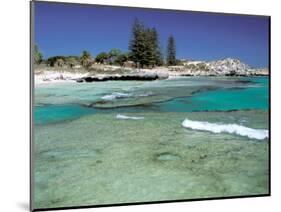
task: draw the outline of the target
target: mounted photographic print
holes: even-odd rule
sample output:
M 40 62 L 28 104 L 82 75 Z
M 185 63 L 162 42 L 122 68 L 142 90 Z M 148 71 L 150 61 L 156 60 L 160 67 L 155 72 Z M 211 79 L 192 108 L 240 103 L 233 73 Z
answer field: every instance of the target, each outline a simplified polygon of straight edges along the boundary
M 266 16 L 232 14 L 98 5 L 32 1 L 31 6 L 31 210 L 63 209 L 155 203 L 228 198 L 269 196 L 270 190 L 270 17 Z

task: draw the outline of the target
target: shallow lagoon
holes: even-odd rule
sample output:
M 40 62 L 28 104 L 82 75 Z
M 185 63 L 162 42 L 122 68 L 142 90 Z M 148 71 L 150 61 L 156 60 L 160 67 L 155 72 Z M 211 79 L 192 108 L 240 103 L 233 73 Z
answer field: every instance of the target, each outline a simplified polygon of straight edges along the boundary
M 35 88 L 35 102 L 37 106 L 35 110 L 35 208 L 54 207 L 63 207 L 77 205 L 107 204 L 131 202 L 157 201 L 164 200 L 263 194 L 268 194 L 268 139 L 259 140 L 233 134 L 194 130 L 182 127 L 182 122 L 186 119 L 212 123 L 229 124 L 237 124 L 254 129 L 268 129 L 268 82 L 266 78 L 252 78 L 250 83 L 245 82 L 245 78 L 182 78 L 170 80 L 149 82 L 107 82 L 101 83 L 44 85 Z M 117 118 L 118 113 L 130 117 L 142 117 L 143 119 L 134 120 Z M 129 94 L 123 97 L 120 93 Z M 240 97 L 245 101 L 239 101 Z
M 266 77 L 260 78 L 225 78 L 187 77 L 175 78 L 176 79 L 149 82 L 129 81 L 122 82 L 118 81 L 79 84 L 67 83 L 47 85 L 39 85 L 35 90 L 35 123 L 41 123 L 54 122 L 78 118 L 83 115 L 101 113 L 128 112 L 187 112 L 198 111 L 239 110 L 258 109 L 267 110 L 268 106 L 268 80 Z

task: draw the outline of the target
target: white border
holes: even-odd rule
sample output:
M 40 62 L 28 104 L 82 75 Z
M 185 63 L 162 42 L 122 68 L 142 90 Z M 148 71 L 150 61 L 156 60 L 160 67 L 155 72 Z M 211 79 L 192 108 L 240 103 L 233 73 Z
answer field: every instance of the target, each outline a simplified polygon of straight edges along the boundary
M 1 28 L 0 50 L 1 54 L 1 84 L 1 117 L 0 153 L 1 175 L 0 186 L 1 202 L 0 207 L 1 211 L 27 211 L 29 199 L 29 82 L 29 2 L 21 0 L 8 0 L 0 2 Z M 257 212 L 262 211 L 279 211 L 281 196 L 281 179 L 280 166 L 281 144 L 279 123 L 281 106 L 280 101 L 280 92 L 281 69 L 280 64 L 281 16 L 279 2 L 275 0 L 257 0 L 253 1 L 237 0 L 161 0 L 140 0 L 136 1 L 128 0 L 71 0 L 71 2 L 142 7 L 191 10 L 250 14 L 271 15 L 271 32 L 272 90 L 272 166 L 272 197 L 239 199 L 178 203 L 151 205 L 127 206 L 107 208 L 81 209 L 78 211 L 132 211 L 154 210 L 169 211 L 173 210 L 182 211 L 211 211 L 222 212 L 253 211 Z

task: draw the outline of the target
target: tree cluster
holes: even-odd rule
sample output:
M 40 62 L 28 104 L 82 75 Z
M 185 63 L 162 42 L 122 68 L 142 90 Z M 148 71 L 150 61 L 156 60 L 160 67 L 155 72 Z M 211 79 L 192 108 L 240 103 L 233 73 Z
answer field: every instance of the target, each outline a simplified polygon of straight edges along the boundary
M 113 65 L 118 65 L 122 66 L 125 62 L 129 60 L 129 54 L 127 53 L 123 53 L 118 49 L 112 49 L 107 53 L 108 52 L 103 52 L 99 53 L 94 59 L 91 55 L 89 51 L 83 51 L 81 56 L 57 56 L 49 57 L 45 62 L 47 65 L 52 67 L 56 66 L 61 67 L 65 66 L 73 68 L 74 66 L 79 65 L 84 66 L 82 67 L 88 68 L 94 63 L 106 64 Z
M 55 56 L 53 57 L 49 57 L 45 62 L 47 65 L 52 67 L 56 66 L 60 67 L 65 66 L 74 67 L 76 65 L 80 64 L 81 58 L 77 56 Z
M 128 53 L 122 53 L 121 50 L 114 48 L 107 53 L 108 52 L 102 52 L 97 55 L 94 62 L 101 63 L 105 64 L 104 63 L 112 65 L 118 65 L 122 66 L 124 62 L 125 62 L 130 59 Z
M 157 30 L 155 28 L 151 28 L 147 27 L 141 22 L 137 19 L 136 19 L 134 23 L 133 22 L 131 41 L 130 39 L 129 45 L 130 55 L 130 59 L 136 63 L 138 67 L 149 67 L 158 66 L 163 64 L 163 58 L 160 49 L 158 34 Z
M 165 65 L 159 42 L 159 36 L 156 28 L 152 27 L 152 28 L 145 26 L 142 22 L 135 18 L 132 28 L 132 33 L 131 38 L 129 42 L 129 53 L 125 53 L 118 49 L 114 48 L 107 52 L 102 52 L 98 54 L 94 59 L 88 51 L 83 51 L 81 56 L 56 56 L 48 58 L 46 61 L 43 61 L 43 56 L 39 49 L 37 45 L 35 45 L 34 56 L 35 63 L 39 64 L 43 62 L 50 66 L 68 66 L 72 68 L 77 65 L 81 65 L 86 68 L 90 67 L 93 62 L 104 64 L 114 65 L 118 65 L 123 66 L 125 62 L 130 60 L 134 62 L 136 67 L 143 68 L 151 68 L 156 66 L 160 66 Z M 170 36 L 168 39 L 166 54 L 166 65 L 177 65 L 178 61 L 176 58 L 176 48 L 174 36 Z

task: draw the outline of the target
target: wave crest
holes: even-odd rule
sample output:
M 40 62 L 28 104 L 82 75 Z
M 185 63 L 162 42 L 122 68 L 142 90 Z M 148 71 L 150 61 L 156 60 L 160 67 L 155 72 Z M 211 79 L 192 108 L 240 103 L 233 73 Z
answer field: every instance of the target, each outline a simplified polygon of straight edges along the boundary
M 242 136 L 245 136 L 254 139 L 262 140 L 266 138 L 268 138 L 268 130 L 262 129 L 254 129 L 246 127 L 241 125 L 233 124 L 223 124 L 204 122 L 198 121 L 194 121 L 187 119 L 185 119 L 182 123 L 183 127 L 192 129 L 197 130 L 207 131 L 215 133 L 227 133 L 234 134 Z

